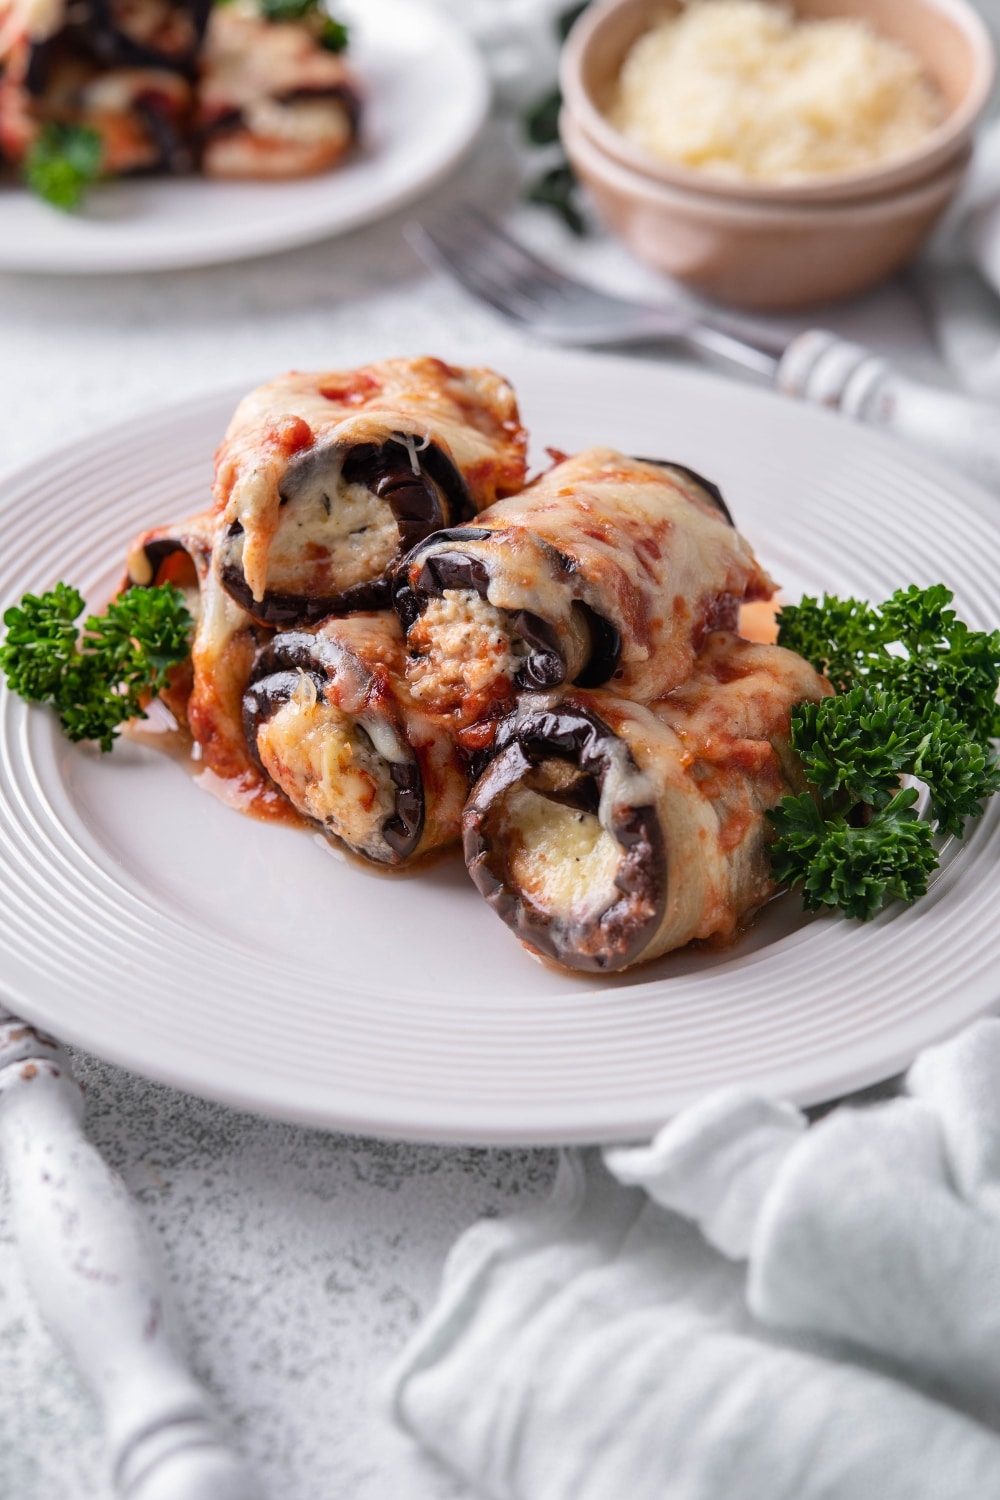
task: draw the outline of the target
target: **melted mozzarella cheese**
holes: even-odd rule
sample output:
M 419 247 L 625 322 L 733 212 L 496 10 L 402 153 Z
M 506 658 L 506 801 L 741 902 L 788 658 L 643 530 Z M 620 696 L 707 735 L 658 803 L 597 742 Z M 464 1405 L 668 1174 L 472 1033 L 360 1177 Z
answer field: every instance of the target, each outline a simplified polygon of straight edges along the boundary
M 33 43 L 39 43 L 54 35 L 65 24 L 66 0 L 14 0 L 9 9 L 11 35 L 15 34 L 15 23 Z M 3 13 L 6 7 L 0 7 L 0 20 L 7 20 Z
M 442 543 L 424 554 L 457 552 L 486 560 L 490 571 L 487 600 L 512 614 L 522 610 L 540 617 L 556 635 L 567 666 L 566 681 L 575 681 L 590 652 L 589 631 L 577 605 L 585 604 L 620 632 L 621 650 L 614 691 L 647 703 L 687 680 L 707 630 L 734 621 L 738 602 L 770 596 L 774 587 L 743 538 L 727 523 L 697 483 L 678 470 L 670 470 L 602 448 L 594 448 L 562 461 L 517 495 L 494 503 L 477 521 L 498 534 L 495 538 Z
M 614 881 L 622 858 L 622 848 L 594 814 L 556 802 L 538 792 L 518 786 L 505 798 L 504 818 L 509 874 L 520 895 L 553 917 L 563 921 L 588 922 L 600 916 L 621 895 Z
M 395 791 L 388 764 L 356 721 L 322 700 L 317 700 L 314 690 L 300 690 L 257 730 L 257 746 L 263 765 L 299 811 L 321 823 L 345 843 L 375 859 L 386 859 L 386 849 L 381 827 L 395 812 Z
M 254 599 L 260 602 L 266 590 L 266 574 L 271 543 L 279 522 L 280 493 L 279 485 L 287 460 L 284 454 L 273 451 L 262 454 L 250 469 L 240 474 L 234 486 L 226 512 L 227 524 L 237 520 L 243 528 L 241 555 L 244 576 Z
M 248 393 L 235 412 L 217 459 L 216 504 L 226 510 L 241 476 L 258 463 L 268 430 L 288 416 L 309 424 L 316 444 L 335 445 L 343 451 L 360 444 L 383 444 L 394 433 L 413 433 L 420 447 L 426 438 L 438 445 L 466 477 L 477 510 L 523 485 L 525 434 L 520 425 L 514 393 L 506 381 L 488 369 L 459 369 L 430 358 L 390 360 L 348 371 L 291 372 Z M 214 8 L 212 26 L 228 13 L 228 8 Z M 278 27 L 268 28 L 269 41 Z

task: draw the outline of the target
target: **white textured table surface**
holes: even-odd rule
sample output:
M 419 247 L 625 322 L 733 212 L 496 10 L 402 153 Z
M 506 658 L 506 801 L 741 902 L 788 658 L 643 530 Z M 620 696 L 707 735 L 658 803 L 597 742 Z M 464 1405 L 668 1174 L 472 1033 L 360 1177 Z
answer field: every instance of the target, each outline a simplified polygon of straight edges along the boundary
M 444 1254 L 461 1229 L 485 1213 L 502 1213 L 545 1191 L 553 1169 L 551 1153 L 436 1150 L 327 1135 L 245 1116 L 146 1082 L 80 1055 L 77 1074 L 87 1090 L 87 1132 L 140 1201 L 161 1243 L 195 1371 L 216 1398 L 226 1425 L 259 1471 L 268 1500 L 428 1500 L 464 1494 L 452 1478 L 427 1463 L 381 1418 L 380 1377 L 433 1295 Z M 131 278 L 0 277 L 0 465 L 6 471 L 55 446 L 141 410 L 226 384 L 252 381 L 291 366 L 334 365 L 419 348 L 479 359 L 511 347 L 513 338 L 447 288 L 427 279 L 401 238 L 402 215 L 371 229 L 303 251 L 230 268 Z M 0 1498 L 11 1500 L 110 1500 L 97 1416 L 70 1366 L 51 1340 L 24 1286 L 0 1188 Z M 436 202 L 460 192 L 493 203 L 514 192 L 514 164 L 502 131 L 494 131 Z
M 552 1154 L 421 1148 L 327 1135 L 244 1116 L 137 1079 L 90 1058 L 77 1056 L 91 1137 L 142 1203 L 163 1248 L 195 1369 L 215 1396 L 225 1421 L 260 1473 L 268 1500 L 441 1500 L 466 1493 L 448 1475 L 428 1464 L 382 1420 L 378 1403 L 381 1374 L 433 1296 L 443 1255 L 460 1230 L 482 1214 L 507 1212 L 544 1192 L 552 1178 Z M 517 339 L 444 285 L 425 276 L 400 235 L 403 214 L 377 226 L 303 251 L 230 268 L 130 278 L 0 278 L 0 469 L 7 470 L 110 421 L 221 385 L 253 381 L 290 366 L 331 365 L 416 350 L 499 364 Z M 0 1497 L 7 1500 L 109 1500 L 96 1416 L 72 1371 L 49 1338 L 26 1292 L 0 1198 Z M 841 313 L 837 326 L 932 374 L 939 371 L 916 301 L 902 284 Z M 518 168 L 507 128 L 495 124 L 465 167 L 423 209 L 460 197 L 498 208 L 513 198 Z M 600 277 L 640 289 L 651 281 L 600 239 L 582 249 L 529 213 L 524 226 Z

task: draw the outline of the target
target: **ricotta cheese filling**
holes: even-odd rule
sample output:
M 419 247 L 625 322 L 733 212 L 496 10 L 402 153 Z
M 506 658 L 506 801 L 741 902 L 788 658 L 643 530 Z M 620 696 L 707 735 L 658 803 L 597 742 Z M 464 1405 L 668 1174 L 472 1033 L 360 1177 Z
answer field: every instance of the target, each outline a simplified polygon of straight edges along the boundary
M 536 791 L 519 784 L 505 796 L 502 812 L 508 876 L 519 894 L 554 919 L 570 923 L 586 923 L 596 919 L 621 897 L 615 880 L 623 855 L 621 845 L 602 825 L 597 814 L 560 803 Z
M 312 680 L 304 676 L 295 694 L 257 729 L 257 749 L 265 769 L 300 811 L 322 824 L 346 844 L 375 859 L 385 860 L 388 850 L 382 835 L 383 824 L 395 814 L 395 790 L 387 760 L 377 751 L 363 728 L 353 719 L 317 696 Z
M 473 590 L 446 589 L 441 597 L 430 598 L 425 609 L 408 633 L 407 641 L 411 654 L 405 669 L 413 697 L 444 712 L 460 709 L 467 699 L 486 693 L 497 679 L 513 679 L 528 648 L 511 634 L 507 615 Z
M 691 0 L 677 15 L 659 21 L 633 44 L 622 66 L 617 94 L 607 114 L 611 124 L 634 142 L 667 161 L 732 179 L 790 183 L 830 173 L 855 171 L 905 153 L 924 139 L 945 118 L 944 102 L 914 52 L 853 16 L 797 20 L 791 8 L 758 0 Z
M 399 550 L 399 530 L 390 506 L 362 484 L 328 481 L 321 474 L 302 485 L 280 510 L 277 528 L 269 548 L 266 576 L 266 589 L 282 594 L 339 593 L 353 586 L 380 577 Z

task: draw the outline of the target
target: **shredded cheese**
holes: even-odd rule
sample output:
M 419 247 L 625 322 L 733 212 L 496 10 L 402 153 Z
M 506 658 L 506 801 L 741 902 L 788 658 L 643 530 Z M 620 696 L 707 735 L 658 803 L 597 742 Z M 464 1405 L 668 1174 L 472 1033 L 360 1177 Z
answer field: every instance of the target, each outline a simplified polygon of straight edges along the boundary
M 760 0 L 690 0 L 679 14 L 655 25 L 634 43 L 623 65 L 608 121 L 630 139 L 664 160 L 722 177 L 781 183 L 862 169 L 909 151 L 942 122 L 945 104 L 916 55 L 900 43 L 875 33 L 867 23 L 850 17 L 798 21 L 789 9 Z
M 430 434 L 425 434 L 418 445 L 412 433 L 392 432 L 387 440 L 398 443 L 406 448 L 409 458 L 411 471 L 415 477 L 420 477 L 421 469 L 416 454 L 427 449 L 430 444 Z

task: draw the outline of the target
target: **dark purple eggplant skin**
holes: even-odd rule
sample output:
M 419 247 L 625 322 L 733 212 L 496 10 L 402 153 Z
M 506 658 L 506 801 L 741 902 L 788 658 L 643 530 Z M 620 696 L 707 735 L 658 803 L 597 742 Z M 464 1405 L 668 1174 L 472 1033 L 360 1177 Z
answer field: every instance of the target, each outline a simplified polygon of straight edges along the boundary
M 578 601 L 587 618 L 591 636 L 592 645 L 590 657 L 583 671 L 578 674 L 574 685 L 584 688 L 593 688 L 601 686 L 611 680 L 619 664 L 622 648 L 622 637 L 616 626 L 588 605 Z
M 179 540 L 172 538 L 165 538 L 151 541 L 146 543 L 143 548 L 143 552 L 151 570 L 151 575 L 154 581 L 160 568 L 169 557 L 179 552 L 188 552 Z
M 172 9 L 188 14 L 191 25 L 191 45 L 180 51 L 166 51 L 139 40 L 117 24 L 110 0 L 89 0 L 86 18 L 82 17 L 78 26 L 82 42 L 97 62 L 110 67 L 139 67 L 160 68 L 181 74 L 193 82 L 197 79 L 199 53 L 211 9 L 211 0 L 175 0 Z
M 158 158 L 143 169 L 142 175 L 165 173 L 171 175 L 184 175 L 190 171 L 193 165 L 193 156 L 178 121 L 170 111 L 163 108 L 162 100 L 154 93 L 137 97 L 134 104 L 135 113 L 144 126 L 158 153 Z
M 413 474 L 408 450 L 393 441 L 382 445 L 358 445 L 344 458 L 343 473 L 348 482 L 363 484 L 390 506 L 399 528 L 401 555 L 452 518 L 473 508 L 464 479 L 449 458 L 433 444 L 418 454 L 421 473 Z M 255 600 L 238 563 L 226 559 L 224 542 L 220 552 L 220 579 L 229 595 L 259 622 L 281 629 L 318 623 L 332 614 L 387 608 L 390 602 L 392 566 L 379 576 L 336 593 L 311 596 L 267 590 L 261 600 Z M 281 489 L 282 505 L 289 503 L 296 480 L 309 467 L 325 461 L 324 450 L 309 450 L 290 462 Z M 242 534 L 240 522 L 231 524 L 225 540 Z
M 635 456 L 637 462 L 641 462 L 657 467 L 678 471 L 705 491 L 707 500 L 719 511 L 729 525 L 735 528 L 735 522 L 720 488 L 697 471 L 687 466 L 674 461 L 655 458 Z
M 358 92 L 346 85 L 338 85 L 325 88 L 298 88 L 275 96 L 274 102 L 280 105 L 292 104 L 300 101 L 332 99 L 340 103 L 348 118 L 352 140 L 356 140 L 360 132 L 362 102 Z M 246 113 L 237 107 L 216 116 L 202 125 L 197 133 L 196 149 L 200 152 L 209 141 L 247 128 Z
M 331 615 L 383 609 L 389 602 L 389 581 L 384 575 L 332 595 L 308 596 L 267 590 L 261 600 L 255 600 L 240 567 L 222 561 L 219 578 L 230 597 L 257 620 L 279 630 L 287 630 L 296 626 L 317 624 Z M 228 536 L 238 535 L 240 531 L 230 528 Z
M 141 586 L 151 586 L 155 584 L 162 566 L 171 557 L 183 552 L 189 558 L 199 581 L 203 580 L 210 564 L 210 554 L 207 546 L 200 546 L 191 542 L 186 543 L 178 536 L 165 536 L 151 539 L 145 542 L 142 550 L 150 570 L 150 584 Z M 129 573 L 126 580 L 127 586 L 140 586 Z
M 637 961 L 661 923 L 667 895 L 668 865 L 665 842 L 655 808 L 649 804 L 623 810 L 612 830 L 626 852 L 617 881 L 622 897 L 596 922 L 602 941 L 595 942 L 594 924 L 568 927 L 529 904 L 507 884 L 501 851 L 493 849 L 489 826 L 492 811 L 501 796 L 545 760 L 560 758 L 574 763 L 582 774 L 580 782 L 557 799 L 591 812 L 596 811 L 616 737 L 613 730 L 593 711 L 567 702 L 533 710 L 524 704 L 498 726 L 493 748 L 472 789 L 463 816 L 463 849 L 470 876 L 485 900 L 516 936 L 530 947 L 572 969 L 588 972 L 614 973 Z
M 110 0 L 74 0 L 70 21 L 51 37 L 32 46 L 25 82 L 26 92 L 39 99 L 47 89 L 52 70 L 58 61 L 75 59 L 104 68 L 154 68 L 176 73 L 193 83 L 197 80 L 199 55 L 213 0 L 174 0 L 173 9 L 187 14 L 190 21 L 191 44 L 182 50 L 166 51 L 138 40 L 117 24 Z
M 428 546 L 448 541 L 470 542 L 487 539 L 494 534 L 490 529 L 468 525 L 438 530 L 420 542 L 398 561 L 393 569 L 391 581 L 391 601 L 405 634 L 415 623 L 427 599 L 417 592 L 414 585 L 413 572 L 423 552 Z M 446 587 L 473 587 L 484 597 L 489 579 L 485 566 L 476 559 L 462 558 L 461 563 L 469 569 L 468 580 L 458 583 L 444 580 L 462 575 L 445 572 L 439 575 L 441 580 L 431 591 L 439 596 Z
M 439 531 L 421 541 L 393 570 L 391 601 L 405 633 L 410 630 L 431 598 L 439 597 L 448 589 L 473 590 L 486 599 L 490 581 L 489 565 L 482 557 L 454 552 L 424 556 L 434 546 L 446 541 L 471 542 L 493 539 L 502 547 L 504 532 L 472 525 Z M 549 622 L 531 611 L 505 611 L 514 631 L 533 648 L 513 681 L 521 691 L 550 690 L 566 682 L 566 663 L 555 631 Z M 575 681 L 577 686 L 594 687 L 610 680 L 619 662 L 622 640 L 616 627 L 581 601 L 575 601 L 587 617 L 593 647 L 586 666 Z M 569 575 L 576 571 L 573 560 L 551 548 L 554 565 Z
M 55 49 L 52 38 L 47 40 L 33 43 L 30 48 L 24 82 L 25 92 L 33 98 L 40 98 L 46 90 L 54 60 Z
M 266 776 L 257 747 L 258 727 L 275 713 L 294 694 L 303 673 L 312 679 L 319 695 L 323 698 L 330 677 L 342 661 L 342 654 L 335 644 L 305 631 L 279 633 L 258 653 L 243 700 L 243 728 L 249 750 L 255 762 Z M 418 763 L 416 758 L 409 762 L 392 764 L 390 773 L 395 789 L 394 814 L 384 822 L 381 831 L 383 839 L 401 861 L 410 857 L 418 847 L 423 831 L 425 816 L 423 784 Z M 329 832 L 318 819 L 317 827 Z

